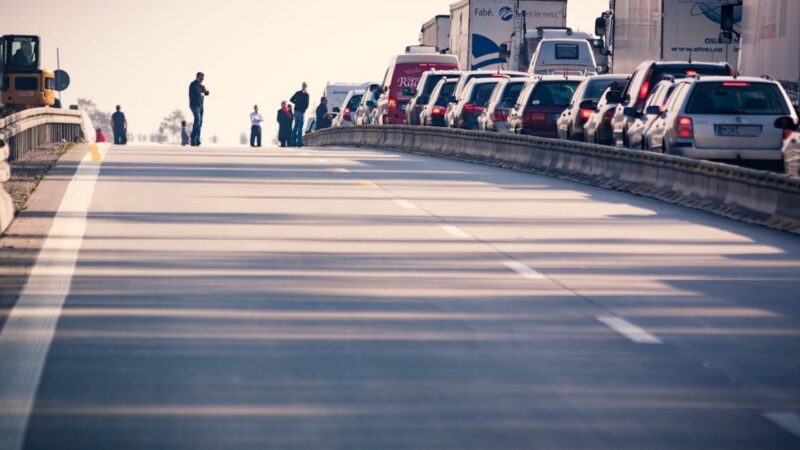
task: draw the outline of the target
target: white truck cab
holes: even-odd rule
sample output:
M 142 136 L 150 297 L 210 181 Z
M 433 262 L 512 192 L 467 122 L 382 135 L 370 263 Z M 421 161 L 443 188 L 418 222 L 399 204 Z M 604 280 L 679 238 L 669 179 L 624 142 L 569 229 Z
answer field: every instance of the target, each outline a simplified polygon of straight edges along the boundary
M 571 38 L 546 38 L 541 40 L 532 58 L 528 72 L 532 75 L 550 75 L 554 74 L 575 75 L 597 75 L 598 69 L 591 45 L 587 40 Z

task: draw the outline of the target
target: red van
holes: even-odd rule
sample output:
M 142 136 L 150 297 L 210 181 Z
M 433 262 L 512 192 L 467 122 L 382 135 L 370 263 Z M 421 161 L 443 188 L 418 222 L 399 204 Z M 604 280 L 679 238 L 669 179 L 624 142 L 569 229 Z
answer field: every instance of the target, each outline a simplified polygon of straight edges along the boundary
M 449 55 L 433 53 L 417 53 L 410 49 L 406 54 L 399 55 L 393 58 L 387 70 L 382 86 L 382 93 L 378 101 L 376 115 L 378 124 L 386 124 L 401 125 L 406 123 L 405 109 L 415 94 L 417 86 L 424 72 L 431 70 L 458 70 L 459 64 L 456 55 Z

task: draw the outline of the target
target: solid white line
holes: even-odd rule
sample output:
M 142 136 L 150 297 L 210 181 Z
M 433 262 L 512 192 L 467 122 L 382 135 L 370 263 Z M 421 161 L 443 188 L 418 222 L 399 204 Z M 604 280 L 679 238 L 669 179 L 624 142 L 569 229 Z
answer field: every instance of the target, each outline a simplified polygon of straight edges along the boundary
M 10 313 L 0 336 L 0 449 L 17 450 L 22 448 L 25 433 L 44 365 L 64 302 L 70 291 L 72 279 L 87 223 L 86 216 L 92 199 L 102 160 L 98 162 L 93 161 L 91 152 L 87 152 L 66 190 L 49 234 L 42 248 L 19 299 Z M 105 155 L 108 145 L 99 146 L 101 157 Z M 31 310 L 47 312 L 39 315 L 26 314 Z
M 619 333 L 636 343 L 645 344 L 659 344 L 663 341 L 641 328 L 626 320 L 618 317 L 610 316 L 598 316 L 597 319 Z
M 315 158 L 315 161 L 321 163 L 326 163 L 329 161 L 325 160 L 327 159 Z
M 450 234 L 455 237 L 465 239 L 475 239 L 471 235 L 454 226 L 450 225 L 440 225 L 439 227 L 446 232 Z
M 410 202 L 406 200 L 394 200 L 394 203 L 404 208 L 414 210 L 420 209 L 417 206 Z
M 769 420 L 775 423 L 786 431 L 799 438 L 800 438 L 800 417 L 797 413 L 789 412 L 764 412 L 762 415 Z
M 540 273 L 523 264 L 516 261 L 508 261 L 503 264 L 510 269 L 516 272 L 523 277 L 527 279 L 534 280 L 544 280 L 547 278 Z
M 343 168 L 333 168 L 332 167 L 331 172 L 336 173 L 349 173 L 351 172 L 347 169 Z

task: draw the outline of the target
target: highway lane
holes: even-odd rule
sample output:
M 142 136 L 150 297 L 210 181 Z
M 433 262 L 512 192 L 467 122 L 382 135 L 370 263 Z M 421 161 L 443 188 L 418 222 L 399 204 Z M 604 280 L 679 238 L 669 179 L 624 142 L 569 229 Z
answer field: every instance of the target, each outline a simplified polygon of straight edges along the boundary
M 677 449 L 787 449 L 800 447 L 800 304 L 800 238 L 641 198 L 548 178 L 477 165 L 368 149 L 192 149 L 130 146 L 107 151 L 94 188 L 74 272 L 41 375 L 25 437 L 25 448 L 128 448 Z M 68 263 L 62 256 L 41 256 L 58 266 Z

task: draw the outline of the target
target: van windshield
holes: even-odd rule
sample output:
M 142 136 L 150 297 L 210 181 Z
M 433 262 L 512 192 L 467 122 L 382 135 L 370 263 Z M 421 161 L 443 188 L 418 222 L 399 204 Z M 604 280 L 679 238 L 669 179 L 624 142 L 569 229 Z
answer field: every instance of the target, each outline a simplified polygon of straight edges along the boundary
M 568 106 L 579 83 L 576 81 L 565 81 L 561 82 L 541 82 L 536 85 L 535 89 L 530 98 L 529 106 L 548 107 L 554 106 L 559 107 L 564 107 Z
M 782 94 L 776 85 L 769 83 L 755 83 L 732 81 L 730 82 L 714 82 L 700 83 L 696 85 L 690 99 L 686 110 L 687 114 L 738 115 L 789 115 L 788 106 Z

